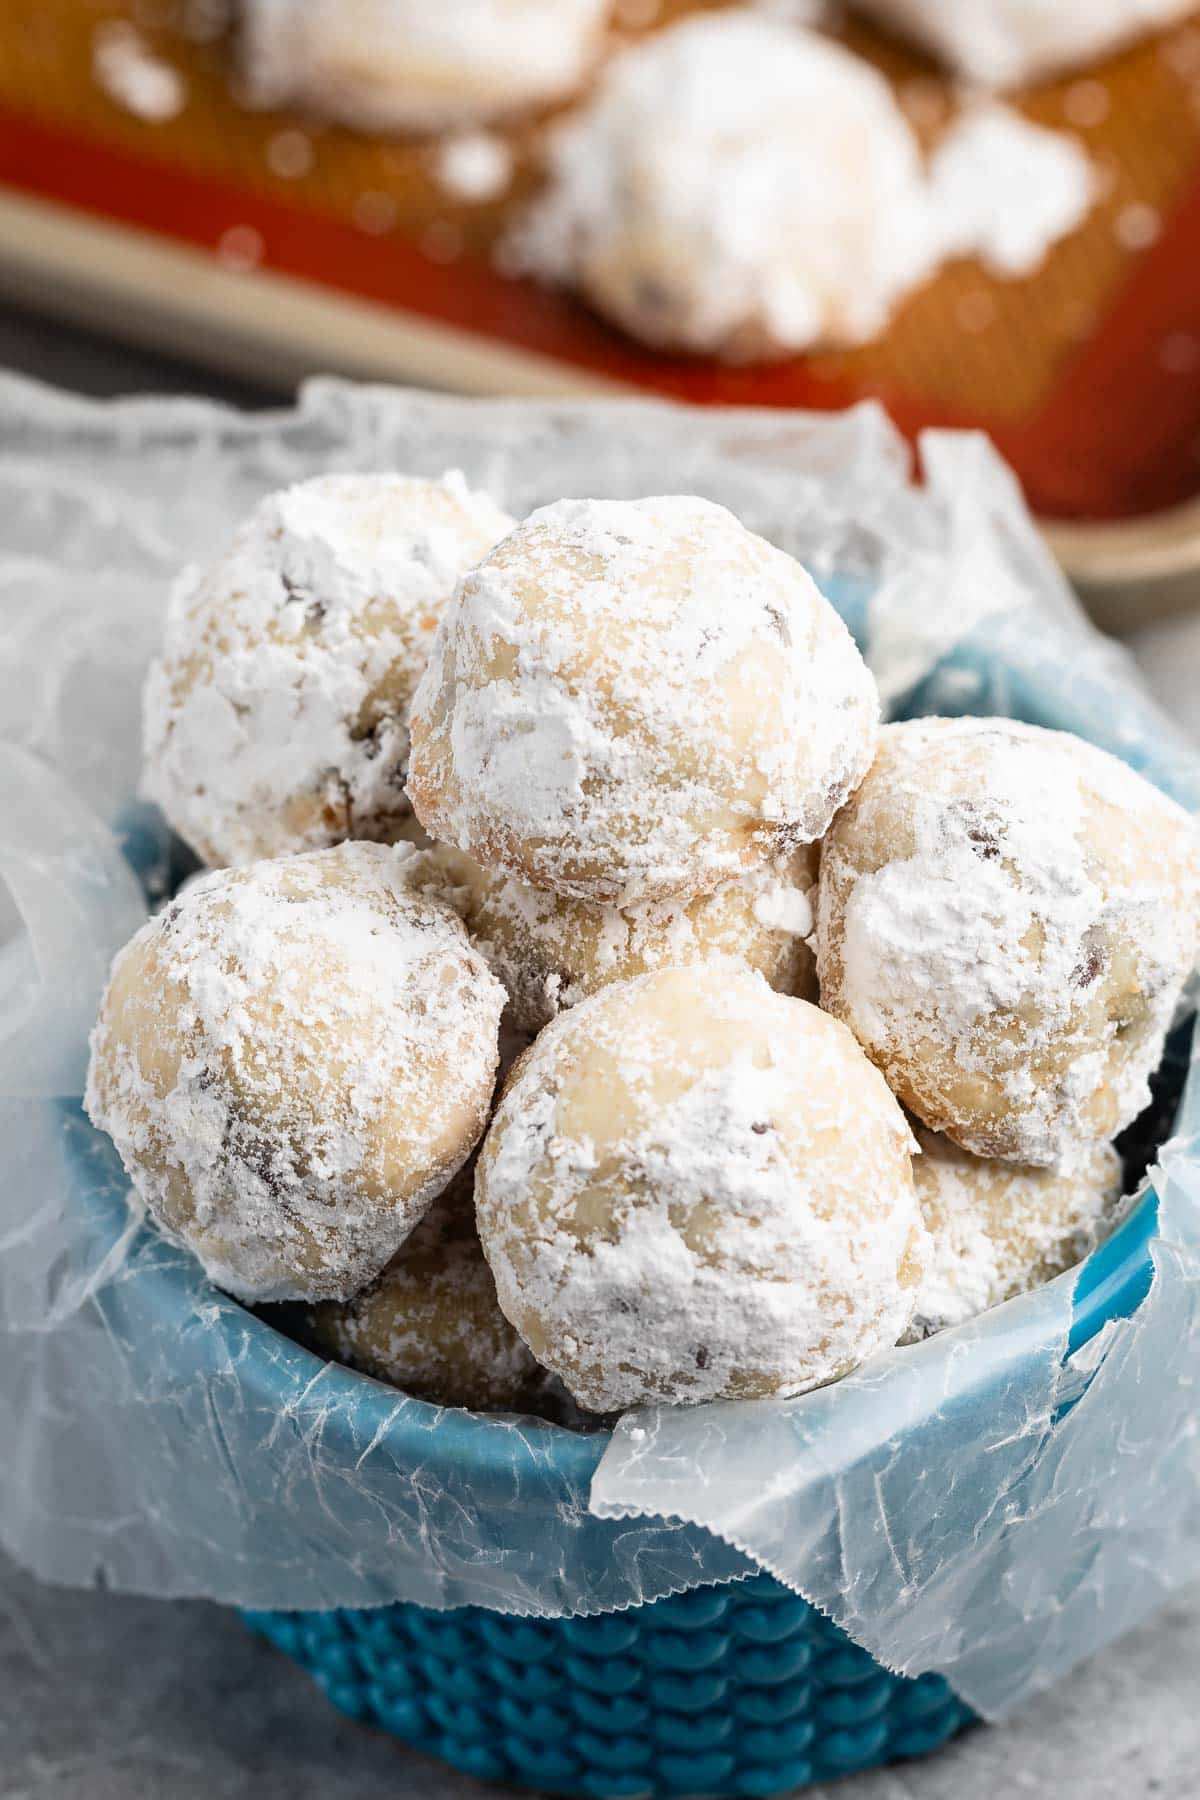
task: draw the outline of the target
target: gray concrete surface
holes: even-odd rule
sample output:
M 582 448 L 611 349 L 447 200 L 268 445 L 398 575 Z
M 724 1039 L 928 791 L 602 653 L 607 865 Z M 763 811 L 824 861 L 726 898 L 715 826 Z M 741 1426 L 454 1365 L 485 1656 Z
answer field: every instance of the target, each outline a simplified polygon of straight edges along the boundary
M 47 1589 L 0 1560 L 0 1795 L 5 1800 L 383 1800 L 489 1800 L 502 1790 L 486 1787 L 338 1717 L 300 1670 L 245 1631 L 234 1614 L 197 1602 L 169 1603 Z M 813 1800 L 1183 1800 L 1200 1793 L 1200 1596 L 1192 1596 L 1107 1653 L 1004 1728 L 977 1728 L 936 1758 L 809 1791 Z
M 43 1588 L 0 1557 L 0 1800 L 383 1800 L 489 1800 L 501 1790 L 483 1786 L 338 1717 L 300 1671 L 244 1630 L 234 1615 L 201 1603 L 170 1603 Z M 1200 1796 L 1200 1594 L 1191 1594 L 1002 1728 L 977 1729 L 935 1759 L 809 1791 L 813 1800 L 1190 1800 Z M 276 396 L 0 308 L 0 363 L 90 393 L 204 390 L 253 406 Z M 1196 639 L 1196 686 L 1200 689 L 1200 643 Z

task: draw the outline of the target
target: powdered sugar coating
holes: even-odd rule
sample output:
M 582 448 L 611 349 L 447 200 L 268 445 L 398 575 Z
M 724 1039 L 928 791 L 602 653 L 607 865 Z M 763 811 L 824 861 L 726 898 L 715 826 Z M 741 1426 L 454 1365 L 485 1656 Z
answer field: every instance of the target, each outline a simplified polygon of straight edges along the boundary
M 920 1129 L 915 1133 L 922 1154 L 913 1162 L 917 1193 L 932 1249 L 919 1293 L 911 1335 L 916 1339 L 962 1323 L 1073 1268 L 1096 1246 L 1112 1219 L 1121 1193 L 1121 1160 L 1109 1144 L 1091 1145 L 1076 1168 L 1067 1173 L 975 1157 L 943 1136 Z
M 844 625 L 796 561 L 747 531 L 722 507 L 688 496 L 626 502 L 565 500 L 535 512 L 465 579 L 445 615 L 413 706 L 409 789 L 418 815 L 434 837 L 537 887 L 620 906 L 698 894 L 819 838 L 869 765 L 877 734 L 879 697 Z
M 145 791 L 208 864 L 236 863 L 356 837 L 389 841 L 401 835 L 410 810 L 404 789 L 408 757 L 408 710 L 443 608 L 461 575 L 511 529 L 513 521 L 484 494 L 471 492 L 454 472 L 434 481 L 380 473 L 324 475 L 266 497 L 238 530 L 228 551 L 209 570 L 186 572 L 171 597 L 161 658 L 149 671 L 144 700 Z
M 1200 865 L 1194 821 L 1119 760 L 1067 734 L 997 719 L 929 719 L 885 727 L 875 765 L 823 844 L 816 941 L 822 1004 L 849 1024 L 897 1093 L 927 1125 L 981 1155 L 1045 1166 L 1066 1165 L 1090 1144 L 1111 1137 L 1141 1111 L 1181 989 L 1195 962 L 1200 924 Z
M 507 248 L 515 267 L 578 285 L 595 306 L 648 344 L 747 359 L 790 353 L 820 343 L 857 344 L 880 332 L 898 301 L 929 274 L 940 256 L 916 139 L 885 80 L 869 64 L 826 38 L 742 8 L 690 18 L 628 48 L 605 68 L 592 98 L 558 128 L 549 143 L 547 186 Z
M 411 888 L 405 876 L 412 849 L 348 843 L 332 849 L 205 875 L 143 927 L 116 959 L 93 1038 L 85 1104 L 93 1121 L 113 1137 L 129 1175 L 164 1232 L 193 1250 L 216 1285 L 248 1300 L 346 1298 L 377 1275 L 471 1151 L 486 1123 L 496 1068 L 503 993 L 449 908 Z
M 899 1107 L 844 1027 L 807 1003 L 774 994 L 759 974 L 716 961 L 608 986 L 549 1025 L 514 1072 L 481 1152 L 475 1184 L 479 1227 L 502 1307 L 541 1362 L 558 1374 L 580 1404 L 599 1412 L 656 1400 L 677 1403 L 798 1393 L 836 1378 L 897 1339 L 909 1323 L 926 1250 L 910 1169 L 911 1138 Z
M 434 1404 L 484 1410 L 524 1411 L 536 1398 L 545 1378 L 528 1349 L 498 1307 L 493 1276 L 481 1248 L 475 1223 L 472 1170 L 463 1169 L 407 1238 L 394 1260 L 373 1285 L 349 1301 L 324 1303 L 308 1312 L 303 1333 L 317 1348 L 363 1372 Z
M 430 886 L 457 909 L 474 941 L 509 994 L 508 1020 L 515 1031 L 537 1033 L 553 1017 L 613 981 L 724 955 L 758 970 L 776 991 L 816 1001 L 815 959 L 807 941 L 812 931 L 818 850 L 815 844 L 679 906 L 663 900 L 626 909 L 564 897 L 485 868 L 463 853 L 439 844 L 424 856 Z
M 995 277 L 1014 279 L 1029 276 L 1040 268 L 1050 247 L 1073 232 L 1088 214 L 1100 191 L 1097 171 L 1078 138 L 1036 125 L 1012 108 L 991 102 L 967 107 L 938 145 L 929 165 L 930 192 L 944 257 L 976 255 Z
M 598 48 L 609 0 L 315 0 L 245 0 L 242 10 L 242 64 L 251 93 L 260 105 L 300 104 L 335 120 L 373 132 L 432 132 L 483 121 L 566 96 L 578 86 Z

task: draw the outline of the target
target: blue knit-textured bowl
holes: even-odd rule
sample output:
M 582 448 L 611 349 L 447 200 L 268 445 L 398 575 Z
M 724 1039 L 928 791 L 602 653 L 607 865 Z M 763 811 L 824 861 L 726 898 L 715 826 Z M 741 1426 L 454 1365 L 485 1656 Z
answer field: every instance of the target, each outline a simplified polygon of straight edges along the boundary
M 334 1704 L 475 1775 L 557 1793 L 588 1796 L 769 1795 L 942 1746 L 971 1716 L 937 1675 L 904 1681 L 889 1674 L 811 1607 L 767 1575 L 706 1588 L 625 1611 L 572 1620 L 527 1621 L 468 1607 L 440 1614 L 408 1605 L 368 1612 L 246 1615 L 254 1626 L 314 1674 Z
M 476 1776 L 569 1796 L 763 1796 L 937 1750 L 972 1720 L 971 1712 L 936 1674 L 910 1680 L 891 1674 L 817 1611 L 769 1575 L 762 1575 L 587 1618 L 530 1621 L 471 1606 L 440 1612 L 412 1605 L 324 1612 L 246 1612 L 247 1623 L 311 1672 L 336 1707 Z M 1084 1264 L 1076 1284 L 1072 1350 L 1087 1342 L 1107 1320 L 1130 1315 L 1148 1290 L 1156 1197 L 1149 1190 L 1119 1231 Z

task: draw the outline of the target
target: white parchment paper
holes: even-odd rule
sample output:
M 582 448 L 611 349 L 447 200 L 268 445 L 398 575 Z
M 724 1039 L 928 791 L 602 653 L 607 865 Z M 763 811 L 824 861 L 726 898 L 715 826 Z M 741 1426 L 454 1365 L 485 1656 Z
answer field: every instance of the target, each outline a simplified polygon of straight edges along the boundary
M 0 382 L 0 1434 L 0 1543 L 46 1578 L 267 1607 L 364 1606 L 400 1599 L 547 1614 L 613 1609 L 767 1566 L 895 1669 L 942 1671 L 982 1713 L 999 1716 L 1200 1572 L 1194 1379 L 1200 1362 L 1200 1117 L 1191 1099 L 1159 1171 L 1153 1288 L 1141 1309 L 1068 1361 L 1072 1277 L 802 1401 L 629 1414 L 612 1434 L 437 1410 L 316 1359 L 209 1287 L 194 1262 L 143 1227 L 112 1149 L 78 1109 L 86 1037 L 109 959 L 168 879 L 169 844 L 158 820 L 135 808 L 139 689 L 171 579 L 184 562 L 209 555 L 261 492 L 323 469 L 389 467 L 434 475 L 455 465 L 518 514 L 555 496 L 702 492 L 805 561 L 855 630 L 895 711 L 1001 711 L 1081 731 L 1133 761 L 1190 806 L 1200 804 L 1200 773 L 1190 748 L 1148 702 L 1121 654 L 1090 631 L 1042 547 L 1010 477 L 981 438 L 937 433 L 923 444 L 923 487 L 905 448 L 875 408 L 835 417 L 693 412 L 657 404 L 468 402 L 318 382 L 291 411 L 247 417 L 193 401 L 87 404 L 11 379 Z

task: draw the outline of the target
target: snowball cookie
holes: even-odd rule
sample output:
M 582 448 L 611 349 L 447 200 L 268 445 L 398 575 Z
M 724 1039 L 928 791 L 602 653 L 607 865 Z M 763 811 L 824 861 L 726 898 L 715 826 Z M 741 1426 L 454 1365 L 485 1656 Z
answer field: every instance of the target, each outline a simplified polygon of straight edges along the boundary
M 445 614 L 413 706 L 409 788 L 419 817 L 433 836 L 529 883 L 575 897 L 625 906 L 675 896 L 684 900 L 818 838 L 870 765 L 877 734 L 878 693 L 846 629 L 799 563 L 749 532 L 723 507 L 687 496 L 629 502 L 566 500 L 537 511 L 467 577 Z
M 925 719 L 886 727 L 872 771 L 823 844 L 816 939 L 822 1004 L 849 1024 L 892 1087 L 924 1122 L 977 1153 L 1043 1166 L 1066 1165 L 1092 1141 L 1110 1138 L 1143 1109 L 1175 1005 L 1196 957 L 1200 909 L 1200 860 L 1194 823 L 1187 814 L 1117 759 L 1072 736 L 1000 719 Z
M 242 65 L 252 98 L 261 105 L 299 104 L 321 115 L 370 132 L 431 132 L 478 122 L 566 97 L 580 85 L 600 45 L 609 0 L 245 0 L 242 23 Z
M 552 1017 L 608 984 L 665 967 L 691 964 L 723 954 L 759 970 L 776 991 L 816 1001 L 815 959 L 806 939 L 812 933 L 818 847 L 811 844 L 736 881 L 729 882 L 680 906 L 667 901 L 645 903 L 626 909 L 561 896 L 483 867 L 463 853 L 439 844 L 424 857 L 429 885 L 456 907 L 472 938 L 509 994 L 508 1023 L 515 1032 L 538 1032 Z
M 996 88 L 1018 85 L 1099 60 L 1141 34 L 1171 25 L 1194 11 L 1195 0 L 955 0 L 951 6 L 944 0 L 854 0 L 858 9 L 913 39 L 974 82 Z
M 475 1223 L 472 1172 L 463 1170 L 411 1233 L 387 1269 L 369 1289 L 347 1302 L 327 1302 L 309 1310 L 304 1321 L 305 1340 L 331 1357 L 433 1404 L 484 1410 L 524 1411 L 537 1397 L 544 1377 L 530 1352 L 498 1307 L 493 1276 L 482 1252 Z
M 795 353 L 818 344 L 855 344 L 879 334 L 899 301 L 931 272 L 940 254 L 917 141 L 885 79 L 866 62 L 828 39 L 742 8 L 690 18 L 631 46 L 605 67 L 592 98 L 558 127 L 548 143 L 546 188 L 516 229 L 506 251 L 515 268 L 578 287 L 597 309 L 650 346 L 753 360 Z
M 1121 1193 L 1122 1171 L 1119 1157 L 1109 1144 L 1089 1146 L 1074 1171 L 1062 1172 L 974 1157 L 943 1136 L 918 1129 L 917 1140 L 922 1153 L 913 1163 L 917 1194 L 932 1247 L 910 1336 L 918 1338 L 963 1322 L 1007 1300 L 1038 1287 L 1077 1265 L 1094 1247 L 1111 1220 Z
M 208 864 L 240 863 L 355 837 L 391 841 L 405 832 L 409 705 L 429 652 L 437 619 L 461 574 L 503 537 L 514 522 L 485 495 L 470 492 L 453 472 L 437 482 L 382 473 L 321 476 L 265 498 L 237 532 L 230 547 L 211 569 L 186 573 L 170 600 L 163 654 L 148 676 L 144 707 L 145 793 Z
M 510 1079 L 477 1165 L 476 1196 L 480 1237 L 496 1277 L 499 1302 L 537 1357 L 591 1411 L 641 1404 L 796 1394 L 839 1377 L 898 1338 L 910 1321 L 927 1251 L 910 1168 L 911 1138 L 902 1112 L 845 1027 L 803 1001 L 776 995 L 759 974 L 717 961 L 612 984 L 549 1024 Z
M 413 850 L 358 843 L 205 876 L 144 926 L 116 959 L 94 1036 L 85 1103 L 92 1120 L 112 1135 L 131 1178 L 166 1234 L 193 1250 L 218 1286 L 252 1301 L 348 1298 L 379 1273 L 469 1153 L 485 1126 L 492 1092 L 503 992 L 449 908 L 409 887 L 405 871 Z

